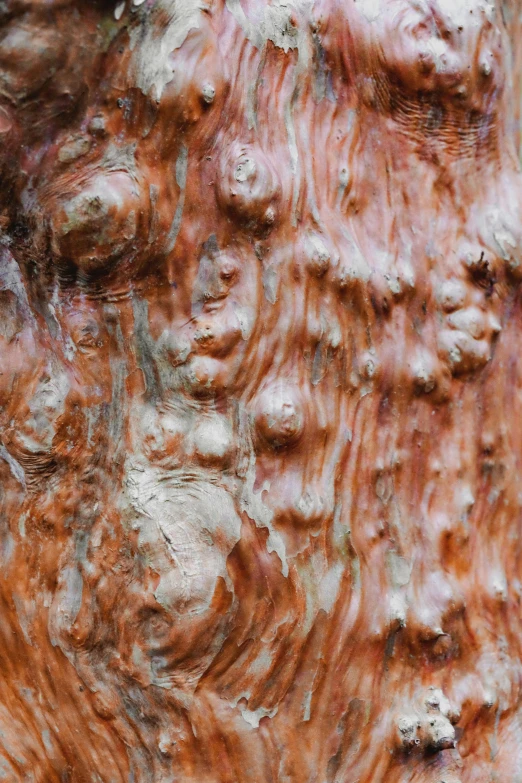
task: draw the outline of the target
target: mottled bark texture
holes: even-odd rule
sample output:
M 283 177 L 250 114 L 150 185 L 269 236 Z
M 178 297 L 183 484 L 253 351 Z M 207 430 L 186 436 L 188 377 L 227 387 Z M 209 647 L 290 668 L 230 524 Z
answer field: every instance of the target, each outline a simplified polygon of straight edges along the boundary
M 522 355 L 522 181 L 516 156 L 522 50 L 518 5 L 484 0 L 96 0 L 2 0 L 0 7 L 1 260 L 0 265 L 0 780 L 12 783 L 518 783 L 522 780 Z

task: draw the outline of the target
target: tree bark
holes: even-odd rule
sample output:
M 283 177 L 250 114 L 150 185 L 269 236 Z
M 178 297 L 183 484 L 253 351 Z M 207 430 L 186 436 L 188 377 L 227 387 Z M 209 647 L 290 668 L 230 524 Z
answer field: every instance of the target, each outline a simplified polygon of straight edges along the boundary
M 0 5 L 0 225 L 0 781 L 47 783 L 514 783 L 522 781 L 522 539 L 521 177 L 518 160 L 522 59 L 520 3 L 482 0 L 127 0 L 5 0 Z

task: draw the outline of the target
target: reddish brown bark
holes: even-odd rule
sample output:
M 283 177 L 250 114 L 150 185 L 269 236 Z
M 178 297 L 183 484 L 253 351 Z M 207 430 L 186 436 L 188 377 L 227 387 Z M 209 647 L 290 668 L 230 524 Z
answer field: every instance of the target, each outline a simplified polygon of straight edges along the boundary
M 521 182 L 516 145 L 522 52 L 518 6 L 475 0 L 272 0 L 147 0 L 135 3 L 6 0 L 0 7 L 0 92 L 2 257 L 0 267 L 0 556 L 0 781 L 185 783 L 465 783 L 522 781 L 521 654 L 522 365 L 520 356 Z

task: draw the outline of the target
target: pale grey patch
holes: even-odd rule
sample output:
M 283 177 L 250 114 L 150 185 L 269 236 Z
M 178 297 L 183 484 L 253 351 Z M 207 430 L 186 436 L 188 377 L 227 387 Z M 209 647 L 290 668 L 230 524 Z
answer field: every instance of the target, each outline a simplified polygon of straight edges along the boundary
M 159 194 L 159 190 L 158 186 L 154 184 L 150 184 L 149 189 L 149 195 L 151 207 L 151 215 L 149 231 L 148 242 L 150 244 L 157 240 L 158 234 L 158 228 L 159 218 L 157 208 L 157 202 Z
M 13 593 L 13 599 L 19 624 L 26 643 L 32 646 L 32 641 L 29 630 L 29 626 L 27 613 L 27 609 L 21 597 Z
M 341 267 L 339 284 L 346 285 L 354 281 L 368 282 L 371 276 L 371 270 L 356 241 L 350 231 L 340 225 L 344 240 L 343 246 L 339 248 L 341 253 Z
M 246 340 L 250 337 L 255 321 L 255 312 L 253 308 L 244 307 L 234 304 L 234 313 L 239 324 L 243 341 Z
M 22 315 L 16 295 L 11 290 L 2 290 L 0 287 L 0 336 L 4 338 L 8 343 L 12 341 L 16 335 L 22 331 L 23 327 L 23 320 Z
M 243 718 L 252 728 L 258 728 L 260 720 L 265 717 L 272 718 L 278 713 L 278 704 L 272 709 L 270 710 L 260 707 L 253 711 L 239 706 L 240 711 Z
M 247 38 L 256 48 L 261 49 L 266 41 L 263 35 L 262 28 L 253 24 L 246 16 L 241 4 L 240 0 L 226 0 L 226 7 L 238 23 L 242 29 Z
M 251 461 L 245 480 L 243 488 L 243 495 L 241 499 L 241 510 L 246 512 L 254 521 L 258 527 L 265 527 L 269 532 L 267 543 L 267 551 L 270 553 L 274 552 L 279 558 L 281 563 L 281 571 L 284 577 L 288 577 L 289 571 L 286 552 L 286 547 L 283 538 L 273 527 L 273 513 L 264 503 L 262 499 L 263 492 L 271 490 L 268 482 L 265 483 L 258 493 L 254 493 L 255 473 L 255 464 Z
M 346 163 L 343 160 L 343 164 L 340 169 L 339 174 L 339 182 L 335 208 L 340 209 L 342 201 L 350 181 L 350 172 Z M 352 133 L 355 119 L 355 110 L 351 109 L 348 114 L 347 130 L 348 134 Z
M 51 741 L 50 731 L 48 729 L 44 729 L 41 734 L 44 745 L 46 749 L 49 754 L 53 754 L 54 750 L 53 745 Z
M 159 395 L 158 385 L 156 376 L 154 358 L 155 345 L 150 334 L 148 314 L 148 303 L 146 299 L 139 298 L 133 294 L 132 301 L 135 327 L 134 331 L 137 360 L 139 366 L 143 373 L 145 380 L 147 393 L 151 398 L 156 399 Z
M 83 591 L 83 580 L 79 570 L 74 565 L 66 568 L 62 571 L 61 577 L 65 588 L 60 597 L 60 609 L 67 619 L 70 625 L 74 624 L 81 608 Z
M 287 133 L 289 150 L 290 154 L 291 170 L 294 177 L 294 185 L 292 197 L 292 226 L 297 227 L 297 206 L 299 195 L 299 158 L 292 108 L 293 100 L 286 104 L 284 112 L 284 120 Z
M 4 445 L 0 444 L 0 457 L 9 465 L 10 471 L 13 476 L 22 486 L 26 491 L 27 487 L 25 477 L 25 473 L 22 467 L 10 454 L 7 450 Z
M 262 281 L 265 298 L 271 305 L 275 304 L 277 300 L 278 278 L 277 272 L 273 265 L 269 265 L 263 270 Z
M 111 304 L 107 304 L 104 308 L 108 330 L 116 339 L 118 347 L 118 356 L 110 355 L 110 364 L 112 383 L 111 403 L 108 407 L 109 427 L 109 441 L 114 447 L 112 458 L 117 461 L 123 452 L 124 448 L 124 437 L 123 439 L 124 423 L 123 418 L 125 409 L 124 402 L 126 394 L 125 383 L 127 372 L 127 364 L 125 358 L 125 349 L 123 336 L 119 322 L 118 310 Z
M 344 571 L 344 564 L 340 562 L 332 566 L 327 573 L 322 579 L 319 586 L 318 597 L 320 607 L 329 614 L 332 610 L 338 597 L 342 578 Z
M 8 565 L 11 560 L 15 547 L 15 542 L 13 537 L 10 531 L 6 529 L 4 534 L 0 540 L 0 562 L 4 567 Z
M 184 206 L 186 182 L 188 165 L 188 148 L 182 143 L 176 162 L 176 180 L 177 184 L 180 189 L 179 199 L 171 228 L 170 228 L 167 240 L 166 252 L 169 253 L 173 250 L 178 236 L 181 224 Z
M 25 522 L 26 524 L 27 515 L 26 513 L 22 513 L 19 518 L 18 527 L 19 533 L 22 538 L 25 538 L 26 533 L 26 529 Z
M 3 249 L 0 254 L 0 290 L 7 290 L 11 291 L 15 294 L 18 304 L 26 320 L 33 326 L 35 325 L 35 320 L 29 304 L 21 273 L 18 265 L 10 253 L 7 249 Z
M 90 448 L 93 444 L 93 436 L 97 430 L 102 413 L 104 409 L 104 404 L 97 404 L 89 407 L 85 407 L 83 411 L 85 417 L 87 421 L 87 444 Z
M 258 92 L 266 59 L 266 48 L 263 52 L 258 65 L 256 79 L 249 87 L 247 93 L 246 113 L 249 130 L 257 129 L 257 110 L 258 106 L 257 101 Z
M 101 165 L 104 170 L 114 172 L 119 171 L 123 171 L 132 176 L 135 181 L 136 177 L 135 172 L 136 167 L 135 154 L 138 143 L 134 142 L 123 147 L 118 147 L 111 143 L 104 154 Z
M 241 27 L 246 37 L 256 48 L 261 49 L 269 40 L 276 46 L 287 52 L 294 49 L 298 49 L 300 62 L 306 60 L 309 55 L 306 44 L 306 33 L 293 26 L 291 19 L 295 10 L 298 14 L 305 9 L 310 9 L 311 5 L 310 0 L 275 0 L 270 4 L 265 4 L 263 20 L 254 24 L 246 15 L 241 4 L 241 0 L 226 0 L 226 6 Z
M 130 30 L 130 48 L 133 53 L 132 68 L 137 85 L 142 92 L 158 102 L 165 87 L 173 78 L 173 71 L 170 62 L 170 55 L 182 46 L 191 30 L 199 28 L 199 17 L 206 5 L 200 0 L 159 0 L 149 13 L 145 10 L 140 24 Z M 158 35 L 157 25 L 154 24 L 155 16 L 163 13 L 168 15 L 168 24 L 164 26 L 162 34 Z
M 312 366 L 311 378 L 311 382 L 314 387 L 322 381 L 326 374 L 328 367 L 330 356 L 330 352 L 326 343 L 322 338 L 317 345 L 314 355 Z
M 387 553 L 387 565 L 392 585 L 396 588 L 404 587 L 409 583 L 413 567 L 411 561 L 410 561 L 394 552 L 392 551 Z
M 0 758 L 0 780 L 8 781 L 8 783 L 13 783 L 16 779 L 16 775 L 14 770 L 12 766 L 8 763 L 6 759 Z

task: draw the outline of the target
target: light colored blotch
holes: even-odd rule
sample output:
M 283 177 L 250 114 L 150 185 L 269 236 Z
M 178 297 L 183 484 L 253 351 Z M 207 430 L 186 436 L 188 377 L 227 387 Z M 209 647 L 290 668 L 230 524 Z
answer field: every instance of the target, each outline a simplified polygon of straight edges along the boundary
M 126 2 L 124 1 L 120 3 L 115 7 L 114 14 L 114 18 L 118 21 L 120 20 L 122 16 L 125 9 Z
M 150 12 L 150 17 L 145 24 L 137 25 L 130 32 L 130 47 L 133 52 L 132 68 L 138 89 L 158 102 L 166 86 L 173 79 L 174 73 L 170 64 L 170 55 L 182 46 L 190 31 L 200 27 L 200 14 L 206 5 L 200 0 L 160 0 Z M 155 21 L 166 15 L 168 20 L 161 33 Z M 134 5 L 138 5 L 144 0 L 138 0 Z
M 396 588 L 405 587 L 410 581 L 412 569 L 412 564 L 410 561 L 394 552 L 389 552 L 387 556 L 387 563 L 392 585 Z
M 241 715 L 246 722 L 253 728 L 258 728 L 260 720 L 265 717 L 272 718 L 277 714 L 278 706 L 274 707 L 271 711 L 260 707 L 253 711 L 240 707 Z
M 246 512 L 254 521 L 258 527 L 265 528 L 269 531 L 266 547 L 269 553 L 275 553 L 278 557 L 281 563 L 281 572 L 284 577 L 288 577 L 289 571 L 289 566 L 287 560 L 285 543 L 282 537 L 275 529 L 273 525 L 273 512 L 264 504 L 262 496 L 265 491 L 270 491 L 270 483 L 266 481 L 258 493 L 254 492 L 255 476 L 255 464 L 251 462 L 246 475 L 240 505 L 241 511 Z
M 375 22 L 378 19 L 382 12 L 382 0 L 361 0 L 358 4 L 358 8 L 367 21 L 371 23 Z
M 261 29 L 255 25 L 247 18 L 239 0 L 226 0 L 226 6 L 229 11 L 243 30 L 247 39 L 259 49 L 261 48 L 265 42 Z
M 174 248 L 181 225 L 184 206 L 188 161 L 188 150 L 186 146 L 182 144 L 180 150 L 176 163 L 176 182 L 180 190 L 179 200 L 177 206 L 172 225 L 169 232 L 167 244 L 167 253 L 171 253 Z
M 242 339 L 247 340 L 252 333 L 255 321 L 255 311 L 253 308 L 245 306 L 241 306 L 236 303 L 232 303 L 233 310 L 241 331 Z
M 246 16 L 241 4 L 241 0 L 226 0 L 226 6 L 242 29 L 246 37 L 256 48 L 260 49 L 270 40 L 276 46 L 287 52 L 292 49 L 299 49 L 300 59 L 309 55 L 308 47 L 305 43 L 306 35 L 298 28 L 293 26 L 292 21 L 293 12 L 300 14 L 303 10 L 310 8 L 310 0 L 275 0 L 271 3 L 266 5 L 264 11 L 264 17 L 260 23 L 255 23 Z
M 0 444 L 0 458 L 4 460 L 8 464 L 11 474 L 21 485 L 25 490 L 26 488 L 25 473 L 22 467 L 12 456 L 2 444 Z
M 343 563 L 337 563 L 329 570 L 321 580 L 318 591 L 319 604 L 324 611 L 329 614 L 333 609 L 339 595 L 344 568 Z

